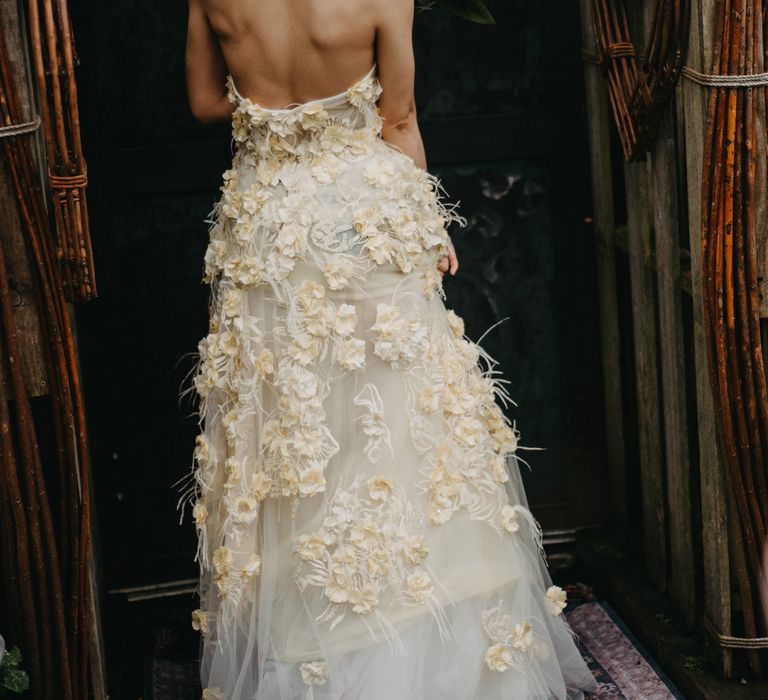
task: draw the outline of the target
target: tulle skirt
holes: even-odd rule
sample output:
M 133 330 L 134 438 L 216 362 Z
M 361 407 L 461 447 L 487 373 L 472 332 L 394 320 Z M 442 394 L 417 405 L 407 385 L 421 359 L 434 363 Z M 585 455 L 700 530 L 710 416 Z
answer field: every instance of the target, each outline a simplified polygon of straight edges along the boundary
M 322 293 L 339 324 L 339 309 L 354 307 L 356 329 L 377 328 L 379 342 L 387 344 L 386 319 L 419 319 L 399 340 L 399 350 L 366 342 L 363 367 L 350 372 L 338 367 L 340 348 L 332 347 L 313 360 L 312 373 L 284 357 L 292 352 L 274 341 L 286 319 L 283 305 L 268 286 L 245 290 L 234 317 L 241 318 L 240 351 L 258 365 L 266 350 L 272 364 L 264 379 L 243 361 L 241 390 L 236 396 L 215 387 L 206 399 L 203 465 L 205 521 L 201 530 L 201 611 L 206 611 L 201 651 L 201 673 L 207 698 L 391 700 L 578 698 L 595 684 L 575 645 L 542 557 L 540 528 L 528 509 L 520 474 L 519 446 L 504 455 L 502 469 L 481 462 L 467 465 L 467 456 L 445 449 L 445 431 L 455 424 L 441 411 L 429 411 L 430 387 L 449 385 L 457 373 L 483 381 L 475 356 L 456 360 L 476 345 L 465 339 L 439 296 L 424 298 L 419 277 L 384 266 L 352 288 Z M 320 484 L 302 472 L 288 474 L 279 492 L 246 505 L 239 523 L 237 507 L 221 507 L 231 500 L 232 483 L 258 497 L 266 433 L 300 450 L 306 431 L 307 452 L 329 454 Z M 319 270 L 308 262 L 293 269 L 296 280 L 321 282 Z M 218 287 L 212 317 L 225 317 L 226 282 Z M 210 540 L 211 534 L 227 532 L 225 553 Z M 300 418 L 276 427 L 273 417 L 293 412 Z M 293 482 L 307 496 L 297 498 L 286 485 Z M 257 320 L 258 332 L 249 337 L 249 320 Z M 237 432 L 237 451 L 230 448 L 232 433 Z M 477 448 L 476 459 L 487 460 L 489 454 Z M 455 476 L 460 464 L 465 477 Z

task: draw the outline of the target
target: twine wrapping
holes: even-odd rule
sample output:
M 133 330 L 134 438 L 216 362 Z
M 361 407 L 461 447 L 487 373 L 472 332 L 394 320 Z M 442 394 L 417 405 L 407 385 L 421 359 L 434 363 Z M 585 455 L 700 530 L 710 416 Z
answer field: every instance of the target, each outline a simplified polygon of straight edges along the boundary
M 763 87 L 768 86 L 768 72 L 757 73 L 753 74 L 735 75 L 707 74 L 702 73 L 686 66 L 682 69 L 681 73 L 688 79 L 703 86 L 725 88 Z
M 705 616 L 704 620 L 705 626 L 710 634 L 715 638 L 721 648 L 756 650 L 768 649 L 768 637 L 751 637 L 747 638 L 721 634 L 716 628 L 709 618 Z
M 39 116 L 36 116 L 34 120 L 0 127 L 0 139 L 13 137 L 37 131 L 41 125 L 41 120 Z

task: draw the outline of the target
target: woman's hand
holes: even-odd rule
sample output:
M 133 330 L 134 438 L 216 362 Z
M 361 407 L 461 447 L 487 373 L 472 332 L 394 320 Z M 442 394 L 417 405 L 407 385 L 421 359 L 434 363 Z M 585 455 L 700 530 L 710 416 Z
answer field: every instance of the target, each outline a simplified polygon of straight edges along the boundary
M 443 275 L 447 272 L 449 272 L 451 276 L 455 275 L 459 265 L 454 246 L 449 239 L 448 246 L 448 252 L 446 256 L 441 257 L 438 263 L 437 268 L 441 275 Z

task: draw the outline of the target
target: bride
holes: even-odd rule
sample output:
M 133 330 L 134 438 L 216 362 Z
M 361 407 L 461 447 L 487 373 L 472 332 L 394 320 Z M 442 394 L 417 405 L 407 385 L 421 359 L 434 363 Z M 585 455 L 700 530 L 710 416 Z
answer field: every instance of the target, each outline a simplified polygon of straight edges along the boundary
M 458 263 L 446 231 L 450 222 L 467 223 L 445 200 L 438 179 L 428 173 L 414 105 L 413 0 L 190 0 L 186 63 L 191 111 L 202 122 L 231 120 L 234 155 L 211 213 L 203 279 L 210 287 L 210 331 L 200 342 L 187 391 L 199 399 L 199 431 L 179 507 L 190 504 L 198 539 L 200 607 L 192 612 L 192 624 L 201 634 L 200 672 L 205 700 L 506 700 L 579 698 L 596 687 L 564 618 L 565 592 L 552 584 L 542 558 L 540 528 L 527 507 L 519 472 L 518 433 L 497 404 L 508 398 L 491 359 L 464 335 L 463 321 L 443 304 L 442 274 L 456 274 Z

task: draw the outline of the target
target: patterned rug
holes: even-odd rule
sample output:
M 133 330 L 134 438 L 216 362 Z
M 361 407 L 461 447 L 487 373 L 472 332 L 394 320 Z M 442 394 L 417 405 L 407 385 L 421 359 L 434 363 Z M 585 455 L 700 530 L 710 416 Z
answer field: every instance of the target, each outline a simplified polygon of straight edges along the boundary
M 624 625 L 610 606 L 595 599 L 590 587 L 578 586 L 567 586 L 569 604 L 565 615 L 578 637 L 579 648 L 600 686 L 597 693 L 589 695 L 587 700 L 685 700 L 638 641 Z M 145 659 L 145 700 L 199 700 L 200 694 L 197 663 L 186 660 L 175 660 L 148 655 Z
M 567 619 L 578 638 L 579 649 L 599 684 L 599 691 L 587 696 L 588 700 L 686 700 L 608 604 L 595 600 L 590 588 L 580 586 L 567 586 L 569 604 L 566 610 Z

